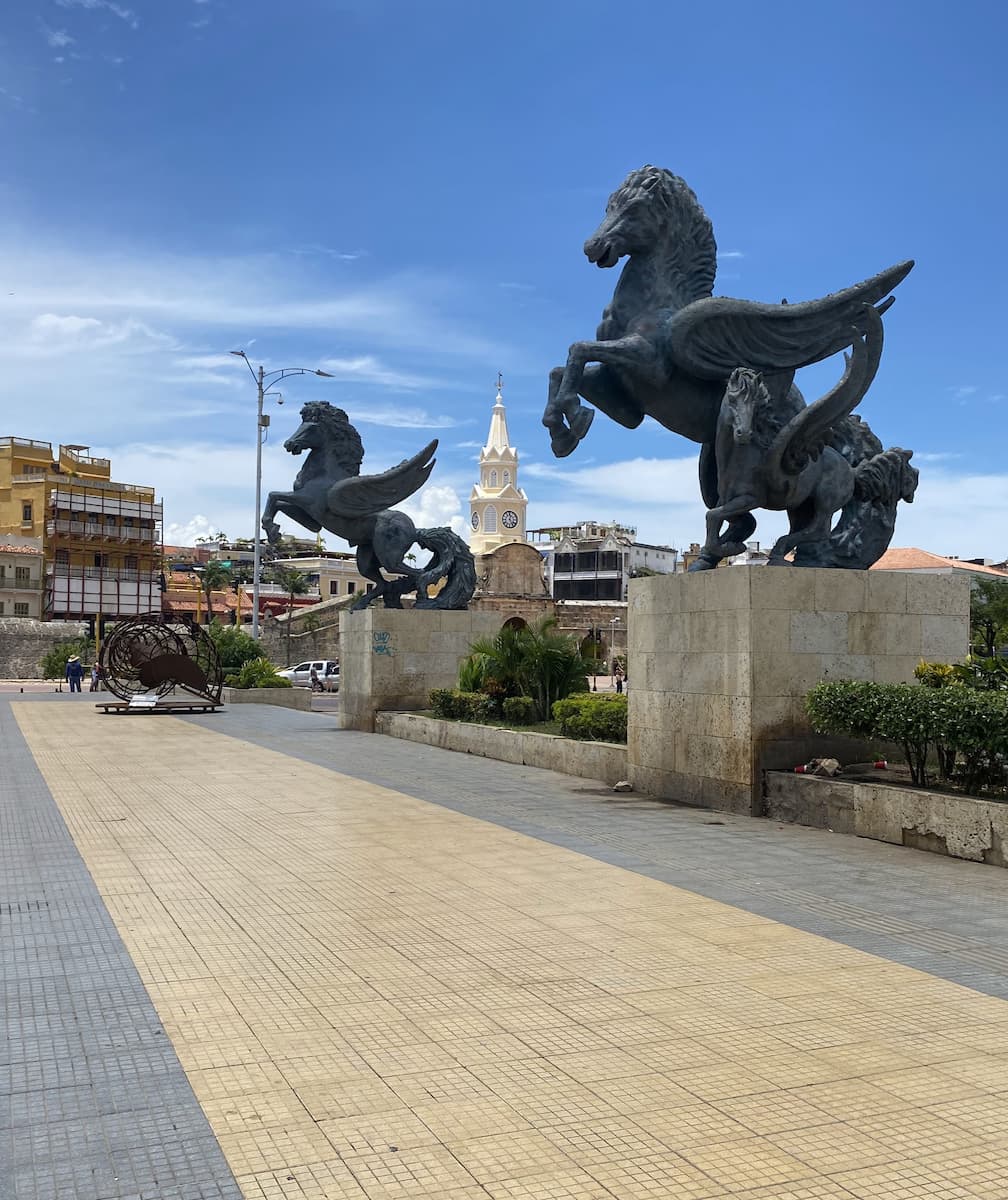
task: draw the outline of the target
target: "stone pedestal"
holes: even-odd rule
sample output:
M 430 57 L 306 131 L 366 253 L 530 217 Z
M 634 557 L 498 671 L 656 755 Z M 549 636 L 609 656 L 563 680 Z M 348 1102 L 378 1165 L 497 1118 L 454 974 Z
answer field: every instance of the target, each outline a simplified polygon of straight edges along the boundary
M 376 711 L 428 709 L 430 689 L 456 687 L 459 663 L 468 654 L 470 644 L 478 638 L 495 636 L 502 624 L 499 613 L 491 612 L 402 609 L 396 610 L 375 607 L 340 614 L 340 687 L 342 728 L 374 732 Z
M 908 573 L 738 566 L 693 574 L 651 577 L 631 582 L 628 612 L 628 772 L 635 787 L 661 797 L 747 814 L 759 815 L 762 769 L 789 768 L 824 750 L 824 739 L 813 736 L 804 715 L 804 696 L 822 679 L 912 682 L 917 661 L 960 661 L 968 651 L 969 578 Z

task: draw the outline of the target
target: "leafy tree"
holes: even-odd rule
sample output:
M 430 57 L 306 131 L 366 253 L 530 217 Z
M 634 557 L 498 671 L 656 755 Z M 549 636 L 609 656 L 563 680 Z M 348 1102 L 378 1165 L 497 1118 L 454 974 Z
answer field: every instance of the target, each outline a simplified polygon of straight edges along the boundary
M 1008 580 L 989 577 L 975 580 L 971 593 L 971 610 L 970 614 L 971 634 L 976 652 L 979 656 L 989 658 L 995 656 L 999 645 L 1008 641 Z
M 212 592 L 225 590 L 230 586 L 231 578 L 230 568 L 225 567 L 218 561 L 211 560 L 203 567 L 200 579 L 200 585 L 205 594 L 207 611 L 205 623 L 209 626 L 213 618 L 212 607 Z
M 215 618 L 209 626 L 208 632 L 216 648 L 221 661 L 222 669 L 227 673 L 238 672 L 245 663 L 260 657 L 263 653 L 259 642 L 238 626 L 224 625 Z
M 291 681 L 277 675 L 274 665 L 262 656 L 245 662 L 238 672 L 225 676 L 225 683 L 229 686 L 244 690 L 273 687 L 283 688 L 292 687 Z
M 91 644 L 87 637 L 58 642 L 43 656 L 40 666 L 42 679 L 61 679 L 65 677 L 67 661 L 71 655 L 78 655 L 83 662 L 87 661 Z
M 274 581 L 282 587 L 288 596 L 286 639 L 286 650 L 288 662 L 290 661 L 291 621 L 294 607 L 293 603 L 295 595 L 305 595 L 309 590 L 309 582 L 307 576 L 297 569 L 277 566 L 272 571 Z

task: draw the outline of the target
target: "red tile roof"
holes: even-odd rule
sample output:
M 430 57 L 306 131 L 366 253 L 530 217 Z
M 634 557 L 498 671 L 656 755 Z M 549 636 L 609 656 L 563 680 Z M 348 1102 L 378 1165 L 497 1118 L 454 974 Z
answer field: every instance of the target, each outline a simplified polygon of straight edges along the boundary
M 0 544 L 0 552 L 12 554 L 20 554 L 41 556 L 42 552 L 40 548 L 16 545 Z
M 890 547 L 870 569 L 879 570 L 963 571 L 1008 579 L 1008 572 L 996 568 L 938 555 L 912 547 L 898 548 Z

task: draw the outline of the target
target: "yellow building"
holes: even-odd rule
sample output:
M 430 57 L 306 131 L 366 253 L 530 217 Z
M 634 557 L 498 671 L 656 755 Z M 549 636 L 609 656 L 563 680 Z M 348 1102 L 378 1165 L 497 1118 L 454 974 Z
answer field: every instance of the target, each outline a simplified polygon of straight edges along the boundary
M 99 615 L 113 619 L 161 609 L 161 535 L 162 505 L 156 501 L 154 488 L 111 481 L 111 461 L 90 456 L 85 445 L 60 445 L 55 456 L 50 442 L 14 437 L 0 438 L 0 535 L 41 538 L 44 569 L 43 618 L 91 619 Z

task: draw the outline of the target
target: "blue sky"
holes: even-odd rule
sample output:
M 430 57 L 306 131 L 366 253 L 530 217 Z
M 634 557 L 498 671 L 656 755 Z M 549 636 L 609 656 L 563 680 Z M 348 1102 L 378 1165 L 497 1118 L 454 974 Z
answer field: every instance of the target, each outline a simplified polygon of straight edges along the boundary
M 642 539 L 682 546 L 702 539 L 703 513 L 695 481 L 696 447 L 651 422 L 629 432 L 600 416 L 573 457 L 554 460 L 540 422 L 549 369 L 564 360 L 570 342 L 591 336 L 618 275 L 589 266 L 580 249 L 627 171 L 650 161 L 686 178 L 712 218 L 721 255 L 715 293 L 769 301 L 818 298 L 909 256 L 918 260 L 888 317 L 883 366 L 860 410 L 886 444 L 913 447 L 922 478 L 916 502 L 902 513 L 893 543 L 970 556 L 1008 557 L 1006 310 L 1005 6 L 992 2 L 825 5 L 802 3 L 468 3 L 388 0 L 7 0 L 0 18 L 0 304 L 6 416 L 0 433 L 85 443 L 112 456 L 114 477 L 154 485 L 164 497 L 168 540 L 221 527 L 233 537 L 252 533 L 255 388 L 233 347 L 270 366 L 323 365 L 337 379 L 290 382 L 263 460 L 267 487 L 288 488 L 298 466 L 280 447 L 305 399 L 328 399 L 348 410 L 365 440 L 365 470 L 381 470 L 440 437 L 439 465 L 426 491 L 407 506 L 424 523 L 465 522 L 478 447 L 486 434 L 499 369 L 532 526 L 610 517 L 638 526 Z M 800 379 L 810 399 L 836 378 L 834 362 Z M 765 515 L 756 536 L 773 537 L 780 520 Z

